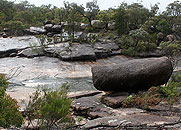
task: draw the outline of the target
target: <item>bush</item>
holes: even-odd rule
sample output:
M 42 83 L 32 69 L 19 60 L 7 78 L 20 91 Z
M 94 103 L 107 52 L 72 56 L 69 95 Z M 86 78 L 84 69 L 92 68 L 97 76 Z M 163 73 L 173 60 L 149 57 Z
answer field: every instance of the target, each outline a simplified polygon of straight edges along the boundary
M 136 56 L 136 52 L 134 48 L 135 47 L 130 47 L 127 49 L 123 49 L 122 52 L 123 55 L 132 56 Z
M 72 100 L 67 97 L 67 91 L 69 87 L 69 85 L 65 84 L 63 84 L 60 88 L 54 91 L 52 89 L 51 91 L 47 89 L 39 90 L 36 91 L 33 96 L 31 96 L 28 104 L 25 110 L 25 114 L 29 123 L 30 124 L 35 127 L 39 127 L 43 129 L 47 129 L 47 130 L 51 129 L 55 127 L 59 128 L 63 128 L 70 123 L 71 120 L 69 111 Z M 39 120 L 37 122 L 37 124 L 35 124 L 31 123 L 35 120 Z
M 148 40 L 148 32 L 144 31 L 146 30 L 141 29 L 138 29 L 130 31 L 129 35 L 133 38 L 135 42 L 135 45 L 136 47 L 139 41 L 144 41 Z
M 157 48 L 156 44 L 142 41 L 139 41 L 135 47 L 134 39 L 130 36 L 125 36 L 124 34 L 121 38 L 119 44 L 118 42 L 119 47 L 123 49 L 122 52 L 124 55 L 132 56 L 136 56 L 138 54 L 136 53 L 147 52 L 152 51 Z
M 166 35 L 170 34 L 171 33 L 172 33 L 171 25 L 164 19 L 161 19 L 158 23 L 157 28 L 159 31 Z
M 0 78 L 0 127 L 6 128 L 10 128 L 12 126 L 17 127 L 21 127 L 21 126 L 23 122 L 23 118 L 22 114 L 18 111 L 19 106 L 17 105 L 17 101 L 14 99 L 13 99 L 5 93 L 8 83 L 5 78 L 5 77 L 1 75 Z
M 169 105 L 171 106 L 174 102 L 178 101 L 181 96 L 180 87 L 181 89 L 181 72 L 176 73 L 178 74 L 173 74 L 170 80 L 167 85 L 167 86 L 160 87 L 160 93 L 161 93 L 163 97 L 165 97 L 168 102 Z
M 2 24 L 3 29 L 4 28 L 7 28 L 8 32 L 12 35 L 13 34 L 14 35 L 18 35 L 22 34 L 23 28 L 24 30 L 24 24 L 23 26 L 22 22 L 18 21 L 9 21 Z
M 148 106 L 153 106 L 158 104 L 160 101 L 161 100 L 159 92 L 158 93 L 159 89 L 157 87 L 153 87 L 151 88 L 146 92 L 139 93 L 135 95 L 131 95 L 126 98 L 123 102 L 122 105 L 124 107 L 136 107 L 140 108 L 147 109 L 150 107 Z
M 160 47 L 165 51 L 168 56 L 176 56 L 181 55 L 181 43 L 179 42 L 161 42 Z
M 156 46 L 157 47 L 155 43 L 151 43 L 145 42 L 141 41 L 143 42 L 138 42 L 138 44 L 136 48 L 136 52 L 149 52 L 154 50 L 155 48 L 156 50 Z
M 134 45 L 134 39 L 130 36 L 122 35 L 122 37 L 120 39 L 118 44 L 120 48 L 124 49 L 128 49 L 129 47 L 133 47 Z

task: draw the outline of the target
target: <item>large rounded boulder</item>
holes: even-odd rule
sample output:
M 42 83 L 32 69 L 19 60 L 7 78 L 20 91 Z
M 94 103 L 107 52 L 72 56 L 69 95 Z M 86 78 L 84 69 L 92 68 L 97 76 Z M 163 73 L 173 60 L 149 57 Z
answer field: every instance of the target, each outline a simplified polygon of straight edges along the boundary
M 102 66 L 96 66 L 92 68 L 92 74 L 94 86 L 99 90 L 104 91 L 131 91 L 136 91 L 149 89 L 152 86 L 156 86 L 165 84 L 169 79 L 173 71 L 173 69 L 171 61 L 166 57 L 161 57 L 159 58 L 153 58 L 137 59 L 124 62 L 118 65 Z

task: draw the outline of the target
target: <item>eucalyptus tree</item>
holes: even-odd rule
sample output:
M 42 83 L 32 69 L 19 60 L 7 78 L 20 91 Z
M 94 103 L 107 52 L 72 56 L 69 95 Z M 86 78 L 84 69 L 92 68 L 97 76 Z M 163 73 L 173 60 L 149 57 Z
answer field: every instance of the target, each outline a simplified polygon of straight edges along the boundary
M 83 5 L 78 5 L 75 3 L 72 4 L 72 6 L 74 9 L 75 10 L 83 17 L 87 19 L 90 26 L 92 27 L 91 22 L 92 20 L 96 18 L 96 16 L 99 11 L 99 6 L 97 4 L 97 0 L 93 0 L 92 2 L 87 2 L 86 4 L 86 8 L 83 7 Z
M 127 23 L 128 23 L 127 19 L 126 10 L 121 6 L 120 6 L 117 11 L 115 15 L 115 30 L 119 36 L 122 34 L 126 33 L 127 31 Z
M 129 24 L 133 24 L 134 25 L 138 28 L 148 20 L 151 14 L 150 11 L 141 4 L 139 3 L 134 3 L 130 5 L 127 5 L 126 8 L 126 13 L 128 17 L 128 20 Z

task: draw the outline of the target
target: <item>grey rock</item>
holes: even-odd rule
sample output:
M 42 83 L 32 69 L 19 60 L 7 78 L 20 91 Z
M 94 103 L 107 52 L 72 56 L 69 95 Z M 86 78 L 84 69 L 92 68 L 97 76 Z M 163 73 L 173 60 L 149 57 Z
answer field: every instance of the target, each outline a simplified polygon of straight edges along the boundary
M 53 25 L 52 30 L 53 32 L 60 33 L 62 30 L 62 25 Z
M 87 28 L 89 25 L 84 23 L 81 23 L 80 27 L 82 28 L 80 29 L 84 29 L 83 30 Z
M 48 33 L 47 34 L 48 37 L 52 37 L 54 34 L 50 32 Z
M 34 38 L 36 37 L 30 36 L 25 36 L 23 37 L 18 37 L 8 38 L 6 39 L 0 38 L 0 57 L 5 57 L 11 55 L 13 53 L 18 53 L 18 51 L 23 50 L 27 48 L 31 47 L 32 42 L 34 44 L 36 44 L 36 46 L 39 46 L 40 43 L 39 43 L 38 39 Z
M 29 35 L 34 35 L 45 34 L 46 32 L 46 30 L 40 27 L 30 27 L 30 29 L 25 29 L 25 33 Z
M 48 24 L 52 24 L 51 20 L 46 20 L 43 22 L 44 25 Z
M 69 98 L 73 98 L 77 99 L 83 97 L 87 97 L 92 96 L 103 93 L 100 91 L 84 91 L 82 92 L 73 92 L 68 95 Z
M 106 107 L 105 105 L 101 104 L 98 98 L 98 96 L 101 96 L 99 95 L 95 95 L 97 96 L 84 97 L 77 99 L 76 99 L 72 102 L 71 106 L 73 110 L 75 115 L 83 116 L 87 117 L 91 119 L 100 118 L 98 117 L 103 117 L 111 115 L 115 115 L 111 112 L 111 108 Z
M 39 56 L 44 56 L 44 53 L 43 48 L 39 47 L 34 47 L 30 48 L 23 50 L 19 52 L 18 56 L 30 58 L 33 58 Z
M 7 38 L 9 36 L 5 33 L 3 33 L 2 37 L 5 38 Z
M 92 130 L 96 128 L 106 127 L 105 128 L 105 129 L 111 127 L 113 128 L 118 127 L 121 129 L 122 128 L 132 127 L 133 129 L 135 128 L 142 129 L 146 129 L 152 126 L 157 125 L 161 125 L 159 126 L 170 123 L 176 123 L 174 122 L 178 121 L 179 117 L 171 116 L 173 117 L 167 116 L 160 116 L 148 114 L 142 113 L 139 114 L 128 115 L 116 116 L 111 116 L 100 118 L 99 118 L 92 120 L 88 121 L 83 127 L 84 130 Z
M 129 93 L 126 93 L 120 92 L 118 93 L 114 93 L 103 95 L 101 98 L 101 102 L 106 105 L 113 108 L 118 108 L 122 106 L 122 102 L 129 96 Z
M 102 29 L 106 27 L 106 23 L 99 20 L 92 20 L 91 23 L 92 26 L 97 29 Z
M 161 57 L 166 55 L 166 53 L 164 51 L 160 50 L 156 49 L 158 50 L 155 50 L 150 52 L 146 52 L 138 53 L 137 56 L 140 57 L 146 58 L 153 57 Z
M 170 77 L 173 71 L 173 69 L 171 61 L 166 57 L 162 57 L 158 58 L 153 58 L 137 59 L 124 62 L 118 65 L 104 66 L 96 66 L 92 68 L 92 72 L 93 82 L 96 89 L 103 91 L 131 91 L 136 91 L 148 89 L 152 86 L 156 86 L 161 85 L 166 83 Z
M 175 36 L 173 35 L 167 35 L 166 38 L 167 41 L 173 42 L 177 40 Z
M 45 30 L 49 32 L 53 31 L 52 30 L 53 24 L 46 24 L 44 27 Z
M 115 22 L 111 23 L 108 23 L 108 28 L 109 30 L 113 30 L 115 25 Z
M 59 44 L 47 46 L 49 47 L 45 49 L 45 53 L 46 52 L 50 55 L 52 55 L 56 57 L 58 57 L 64 61 L 79 61 L 92 60 L 96 60 L 96 58 L 93 48 L 88 44 L 84 44 L 74 43 L 71 45 L 68 44 L 70 43 L 61 43 Z
M 94 51 L 96 55 L 97 58 L 104 58 L 115 55 L 120 55 L 121 53 L 119 46 L 115 43 L 111 41 L 107 41 L 109 42 L 100 42 L 95 44 L 94 47 Z

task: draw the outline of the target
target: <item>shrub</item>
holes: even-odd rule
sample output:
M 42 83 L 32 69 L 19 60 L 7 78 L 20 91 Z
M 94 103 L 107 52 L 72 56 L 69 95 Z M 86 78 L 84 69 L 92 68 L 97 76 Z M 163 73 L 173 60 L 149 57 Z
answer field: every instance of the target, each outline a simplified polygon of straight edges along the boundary
M 160 90 L 156 87 L 153 87 L 151 88 L 146 92 L 139 93 L 135 95 L 131 96 L 133 95 L 128 96 L 123 102 L 122 105 L 124 107 L 136 107 L 146 109 L 150 107 L 148 106 L 153 106 L 158 104 L 160 101 L 161 100 L 160 95 L 158 92 Z
M 69 85 L 65 84 L 63 84 L 60 88 L 55 90 L 56 91 L 45 89 L 41 90 L 37 90 L 30 98 L 29 102 L 25 110 L 25 114 L 29 123 L 30 124 L 35 127 L 38 127 L 49 130 L 55 127 L 59 128 L 63 128 L 67 125 L 68 125 L 71 120 L 69 111 L 72 100 L 67 97 L 67 91 L 69 87 Z M 38 124 L 32 124 L 33 120 L 38 120 L 37 123 Z
M 171 33 L 172 33 L 171 25 L 164 19 L 161 19 L 158 23 L 157 28 L 158 30 L 166 35 L 170 34 Z
M 138 29 L 130 31 L 129 35 L 135 40 L 135 46 L 137 46 L 138 42 L 141 41 L 146 41 L 148 38 L 148 33 L 144 30 L 140 28 L 141 29 Z
M 14 99 L 13 99 L 5 93 L 8 83 L 5 78 L 5 77 L 1 75 L 0 78 L 0 127 L 6 128 L 10 128 L 12 126 L 17 127 L 21 127 L 21 126 L 23 122 L 23 117 L 21 113 L 20 113 L 18 109 L 20 107 L 17 105 L 17 101 Z
M 134 39 L 130 36 L 122 35 L 122 36 L 119 41 L 118 44 L 120 48 L 124 49 L 128 49 L 129 47 L 133 47 L 134 45 Z
M 154 51 L 152 50 L 156 49 L 157 45 L 156 47 L 156 44 L 152 43 L 150 43 L 142 41 L 143 42 L 138 42 L 138 44 L 136 48 L 136 52 L 145 52 Z
M 177 74 L 173 74 L 167 85 L 167 86 L 160 87 L 160 93 L 161 93 L 163 97 L 165 97 L 168 102 L 168 103 L 170 106 L 180 98 L 181 96 L 180 87 L 181 89 L 181 71 L 180 73 L 178 72 Z
M 8 28 L 7 29 L 12 36 L 12 34 L 17 35 L 22 34 L 23 28 L 24 28 L 22 22 L 18 21 L 9 21 L 2 24 L 3 29 L 4 28 Z
M 181 43 L 179 42 L 161 42 L 160 47 L 165 51 L 168 56 L 174 56 L 181 55 Z
M 138 54 L 136 53 L 147 52 L 152 51 L 157 48 L 156 44 L 142 41 L 139 41 L 137 44 L 137 46 L 135 46 L 134 40 L 131 36 L 127 36 L 123 35 L 121 38 L 119 43 L 118 43 L 120 47 L 121 48 L 123 49 L 122 52 L 124 55 L 132 56 L 136 56 Z
M 130 47 L 127 49 L 123 49 L 122 52 L 123 55 L 132 56 L 136 56 L 136 52 L 134 48 L 135 47 Z

